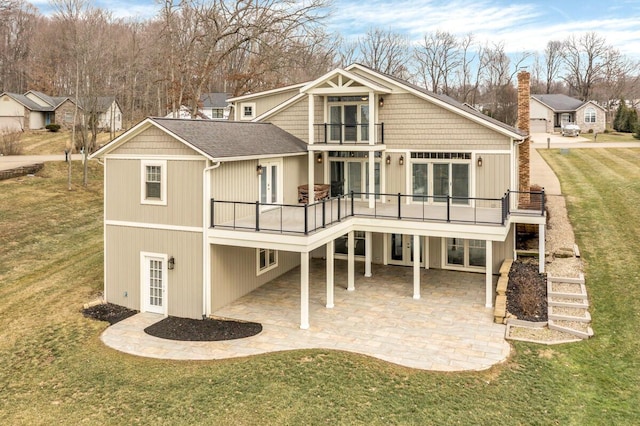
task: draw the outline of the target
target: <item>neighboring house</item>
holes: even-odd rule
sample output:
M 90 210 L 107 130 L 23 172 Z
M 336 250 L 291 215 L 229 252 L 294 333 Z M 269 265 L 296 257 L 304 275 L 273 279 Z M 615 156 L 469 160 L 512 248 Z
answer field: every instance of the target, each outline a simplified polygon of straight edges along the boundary
M 201 95 L 199 103 L 200 107 L 196 115 L 196 119 L 204 119 L 225 120 L 229 119 L 230 112 L 230 108 L 227 102 L 228 94 L 224 93 L 215 92 L 213 93 L 206 93 Z M 179 108 L 177 115 L 172 111 L 167 114 L 164 118 L 174 118 L 189 119 L 192 117 L 190 108 L 184 105 Z
M 549 133 L 560 132 L 563 123 L 569 123 L 578 125 L 583 133 L 592 130 L 599 133 L 604 131 L 606 126 L 606 110 L 602 107 L 592 101 L 584 102 L 568 96 L 560 94 L 532 94 L 530 102 L 530 127 L 532 132 L 544 132 Z
M 54 110 L 52 106 L 48 105 L 42 105 L 36 102 L 24 95 L 5 92 L 0 95 L 0 133 L 39 129 L 52 122 L 54 115 Z
M 315 81 L 231 99 L 236 121 L 192 120 L 148 118 L 91 155 L 103 160 L 105 167 L 105 257 L 104 296 L 107 301 L 138 310 L 201 319 L 293 268 L 300 266 L 300 328 L 309 328 L 309 257 L 326 259 L 326 307 L 331 308 L 334 302 L 334 258 L 346 258 L 348 267 L 347 289 L 355 290 L 355 261 L 364 262 L 364 276 L 372 276 L 372 262 L 392 267 L 413 266 L 413 279 L 407 283 L 407 297 L 420 298 L 420 268 L 439 268 L 485 274 L 486 306 L 492 307 L 495 276 L 503 260 L 515 256 L 515 225 L 522 222 L 540 227 L 540 253 L 544 253 L 545 218 L 541 194 L 518 193 L 519 181 L 528 182 L 528 142 L 526 134 L 450 99 L 357 64 L 330 72 Z M 317 198 L 329 192 L 330 198 L 310 204 L 301 204 L 305 188 L 317 188 Z M 531 208 L 519 207 L 519 198 Z
M 76 107 L 72 98 L 64 96 L 58 97 L 53 97 L 38 91 L 31 90 L 24 94 L 28 98 L 39 105 L 44 108 L 52 108 L 53 114 L 48 122 L 46 122 L 42 127 L 53 123 L 58 124 L 63 127 L 70 128 L 73 126 L 73 119 Z
M 107 131 L 119 131 L 123 129 L 122 116 L 122 111 L 115 97 L 98 97 L 97 100 L 98 124 L 99 129 Z

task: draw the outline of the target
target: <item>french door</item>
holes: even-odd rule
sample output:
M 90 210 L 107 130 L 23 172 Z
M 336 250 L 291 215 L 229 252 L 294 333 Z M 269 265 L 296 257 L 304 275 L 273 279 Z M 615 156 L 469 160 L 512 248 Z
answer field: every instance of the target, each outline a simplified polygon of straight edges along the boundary
M 372 191 L 378 194 L 380 193 L 380 163 L 375 161 L 374 168 L 374 187 L 369 189 L 368 161 L 356 160 L 332 160 L 330 164 L 331 190 L 331 196 L 333 197 L 350 193 L 352 191 L 357 194 L 354 196 L 361 199 L 368 199 L 366 192 Z M 375 197 L 379 199 L 379 194 Z
M 339 141 L 353 143 L 359 141 L 369 141 L 368 125 L 369 121 L 369 109 L 368 105 L 354 105 L 332 105 L 329 109 L 330 131 L 330 140 L 334 142 Z
M 447 197 L 451 195 L 453 204 L 468 204 L 470 192 L 470 176 L 468 163 L 412 163 L 412 186 L 413 200 L 421 202 L 428 201 L 419 195 L 429 195 L 433 196 L 433 201 L 442 203 L 447 202 Z M 433 177 L 429 183 L 429 176 Z
M 145 312 L 149 312 L 161 314 L 166 314 L 167 302 L 166 298 L 167 288 L 167 260 L 165 255 L 160 255 L 154 254 L 144 253 L 141 255 L 142 261 L 142 293 L 143 297 L 141 310 Z
M 409 266 L 413 265 L 414 258 L 413 257 L 413 235 L 401 234 L 388 234 L 388 248 L 389 246 L 387 263 L 395 265 Z M 424 252 L 425 254 L 424 245 L 425 239 L 420 236 L 420 265 L 424 266 Z
M 268 204 L 282 204 L 283 200 L 282 193 L 282 178 L 281 174 L 282 166 L 282 161 L 262 161 L 261 164 L 262 168 L 261 173 L 259 176 L 259 199 L 263 210 L 270 208 Z

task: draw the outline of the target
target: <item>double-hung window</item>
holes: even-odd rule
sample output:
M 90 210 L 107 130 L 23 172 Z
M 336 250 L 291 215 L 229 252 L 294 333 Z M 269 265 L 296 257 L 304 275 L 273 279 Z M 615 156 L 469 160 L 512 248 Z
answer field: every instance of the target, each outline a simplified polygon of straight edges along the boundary
M 167 175 L 166 172 L 166 161 L 142 161 L 141 166 L 141 204 L 163 205 L 167 205 L 166 192 Z
M 277 267 L 278 265 L 278 254 L 277 250 L 260 248 L 261 249 L 257 249 L 257 275 L 259 275 Z
M 585 123 L 595 123 L 596 121 L 596 113 L 595 108 L 591 107 L 589 107 L 585 109 Z

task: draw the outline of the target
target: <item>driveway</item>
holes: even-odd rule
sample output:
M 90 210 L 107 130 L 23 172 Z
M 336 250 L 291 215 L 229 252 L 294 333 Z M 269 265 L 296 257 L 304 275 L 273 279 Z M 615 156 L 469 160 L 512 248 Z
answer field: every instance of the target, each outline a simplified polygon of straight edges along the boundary
M 550 147 L 552 148 L 640 148 L 640 142 L 595 142 L 583 137 L 564 137 L 559 134 L 539 133 L 531 133 L 532 147 L 539 149 L 547 148 L 547 138 L 550 138 Z

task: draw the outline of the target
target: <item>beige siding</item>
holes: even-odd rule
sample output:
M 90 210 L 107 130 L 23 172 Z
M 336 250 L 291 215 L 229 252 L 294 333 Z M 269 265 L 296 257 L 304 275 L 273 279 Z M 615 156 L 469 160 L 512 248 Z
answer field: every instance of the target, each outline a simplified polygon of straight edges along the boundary
M 112 154 L 128 154 L 141 156 L 148 155 L 199 155 L 198 153 L 186 145 L 175 139 L 163 131 L 157 128 L 152 126 L 114 150 Z
M 389 153 L 391 160 L 389 165 L 386 164 L 386 155 L 383 155 L 381 166 L 385 168 L 386 178 L 385 176 L 386 186 L 385 192 L 388 194 L 407 193 L 406 188 L 406 168 L 409 167 L 409 162 L 406 154 L 394 153 Z M 404 158 L 404 165 L 399 165 L 399 159 L 402 155 Z M 393 200 L 391 197 L 388 201 Z
M 435 269 L 440 269 L 442 265 L 442 238 L 438 237 L 429 237 L 429 267 Z
M 202 313 L 202 234 L 200 233 L 145 229 L 129 227 L 107 226 L 106 233 L 106 250 L 105 261 L 107 296 L 107 301 L 133 309 L 141 310 L 141 267 L 140 252 L 147 252 L 164 254 L 175 257 L 175 270 L 168 271 L 167 286 L 168 315 L 192 318 L 201 318 Z
M 204 161 L 167 161 L 167 206 L 141 204 L 141 160 L 107 159 L 106 206 L 106 219 L 111 220 L 198 227 L 202 227 L 202 171 L 204 167 Z
M 226 246 L 211 245 L 211 306 L 213 312 L 247 294 L 300 264 L 300 253 L 278 251 L 278 267 L 261 275 L 257 276 L 257 258 L 256 249 Z
M 0 133 L 6 131 L 10 131 L 12 132 L 24 130 L 24 117 L 26 108 L 6 95 L 3 95 L 0 99 Z
M 308 158 L 306 154 L 301 156 L 289 157 L 285 157 L 283 161 L 283 171 L 284 191 L 283 195 L 285 204 L 298 204 L 298 186 L 300 185 L 307 184 L 307 176 Z M 317 180 L 316 183 L 320 183 Z
M 259 160 L 246 160 L 248 161 L 227 162 L 223 162 L 220 167 L 211 171 L 211 197 L 216 200 L 227 201 L 242 201 L 254 203 L 259 199 L 259 178 L 256 172 L 256 168 L 259 163 Z M 220 203 L 215 205 L 215 222 L 220 223 L 232 220 L 234 214 L 233 205 Z M 236 205 L 236 217 L 248 216 L 255 212 L 255 207 L 251 205 Z
M 493 242 L 493 275 L 498 274 L 499 269 L 502 263 L 506 259 L 513 259 L 514 243 L 514 224 L 511 228 L 504 242 Z
M 279 105 L 295 96 L 299 94 L 299 89 L 293 89 L 288 91 L 268 96 L 261 97 L 254 100 L 248 100 L 245 102 L 256 102 L 256 116 L 259 116 L 274 108 Z M 237 104 L 239 104 L 246 101 L 242 101 Z
M 475 193 L 477 198 L 490 198 L 494 199 L 501 198 L 507 191 L 510 187 L 510 154 L 488 154 L 478 153 L 482 156 L 483 162 L 483 167 L 478 167 L 472 164 L 472 169 L 476 170 L 476 189 Z M 477 201 L 476 207 L 484 207 L 497 208 L 501 206 L 493 201 Z
M 411 94 L 393 94 L 384 97 L 385 101 L 384 107 L 379 110 L 379 122 L 383 122 L 385 127 L 385 144 L 390 148 L 400 148 L 450 150 L 505 149 L 509 149 L 510 139 L 499 133 L 459 115 L 421 99 Z
M 304 96 L 301 100 L 272 116 L 268 117 L 267 121 L 279 127 L 306 142 L 308 142 L 308 134 L 309 130 L 308 125 L 308 98 Z

